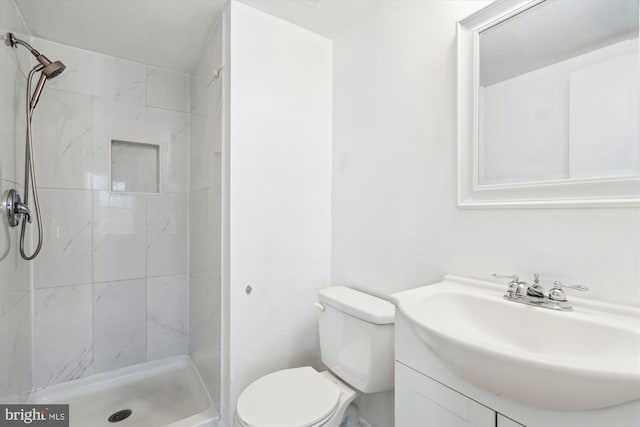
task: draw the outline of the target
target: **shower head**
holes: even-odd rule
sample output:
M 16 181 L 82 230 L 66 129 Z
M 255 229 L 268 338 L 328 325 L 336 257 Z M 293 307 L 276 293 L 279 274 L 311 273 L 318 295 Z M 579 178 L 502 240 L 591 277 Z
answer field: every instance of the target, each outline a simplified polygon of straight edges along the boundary
M 30 107 L 34 110 L 38 102 L 46 81 L 54 78 L 64 71 L 65 65 L 59 61 L 51 62 L 43 55 L 39 55 L 37 58 L 41 65 L 41 70 L 42 72 L 32 96 L 30 103 Z
M 50 60 L 43 55 L 38 55 L 37 59 L 43 66 L 42 72 L 47 79 L 53 79 L 65 70 L 66 66 L 60 61 L 51 62 Z
M 17 47 L 17 45 L 21 45 L 27 48 L 42 66 L 42 72 L 47 79 L 52 79 L 59 75 L 66 67 L 62 62 L 58 61 L 53 62 L 36 50 L 28 43 L 15 37 L 14 34 L 9 32 L 3 37 L 7 46 L 13 47 Z
M 40 77 L 37 84 L 30 101 L 30 108 L 34 110 L 39 100 L 46 81 L 54 78 L 64 71 L 65 65 L 59 61 L 52 62 L 47 58 L 44 55 L 38 54 L 37 59 L 41 65 L 37 66 L 33 71 L 41 71 Z

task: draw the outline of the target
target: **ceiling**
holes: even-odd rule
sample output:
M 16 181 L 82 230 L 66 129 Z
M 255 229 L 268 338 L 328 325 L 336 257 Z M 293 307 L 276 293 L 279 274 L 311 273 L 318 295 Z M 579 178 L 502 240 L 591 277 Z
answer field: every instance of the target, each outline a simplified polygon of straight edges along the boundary
M 383 3 L 381 0 L 239 0 L 243 3 L 257 9 L 290 22 L 331 39 L 335 37 Z
M 229 0 L 15 0 L 33 36 L 76 47 L 140 62 L 179 72 L 190 72 L 207 37 Z M 332 39 L 377 6 L 380 0 L 241 0 L 245 4 Z
M 212 29 L 216 19 L 227 3 L 227 0 L 14 0 L 33 36 L 76 47 L 133 60 L 171 70 L 183 72 L 190 72 L 204 42 Z

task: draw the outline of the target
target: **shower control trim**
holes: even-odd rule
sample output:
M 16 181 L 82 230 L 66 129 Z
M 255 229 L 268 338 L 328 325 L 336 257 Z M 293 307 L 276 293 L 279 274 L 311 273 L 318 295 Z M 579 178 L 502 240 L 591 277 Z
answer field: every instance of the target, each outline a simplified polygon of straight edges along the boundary
M 5 200 L 5 209 L 7 214 L 8 224 L 12 227 L 19 225 L 21 215 L 24 215 L 30 224 L 32 220 L 31 212 L 27 205 L 23 204 L 20 196 L 16 190 L 12 189 L 8 191 L 7 196 Z

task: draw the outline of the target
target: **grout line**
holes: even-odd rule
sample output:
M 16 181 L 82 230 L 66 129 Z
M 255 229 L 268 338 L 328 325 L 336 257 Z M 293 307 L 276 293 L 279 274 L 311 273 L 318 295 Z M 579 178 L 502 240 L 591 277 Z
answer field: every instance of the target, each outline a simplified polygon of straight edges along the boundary
M 33 38 L 33 36 L 30 29 L 26 23 L 26 21 L 23 16 L 21 11 L 15 2 L 15 0 L 10 0 L 13 5 L 15 11 L 20 22 L 17 24 L 22 24 L 27 33 L 30 38 Z
M 144 316 L 145 340 L 144 360 L 149 362 L 149 355 L 148 351 L 149 347 L 148 338 L 149 337 L 148 330 L 148 308 L 149 288 L 148 284 L 149 278 L 149 253 L 148 242 L 149 238 L 148 235 L 149 217 L 148 219 L 149 211 L 149 203 L 150 195 L 146 194 L 144 197 L 145 201 L 144 206 L 145 211 L 144 216 L 144 236 L 145 266 L 145 281 Z M 162 176 L 162 171 L 158 169 L 158 175 Z M 146 112 L 145 115 L 145 130 L 147 126 L 146 119 Z M 162 166 L 161 161 L 158 165 L 159 169 Z M 145 91 L 146 89 L 146 83 L 145 85 Z
M 149 360 L 149 338 L 148 321 L 148 317 L 149 307 L 148 309 L 149 292 L 148 277 L 145 280 L 145 297 L 144 301 L 145 301 L 144 307 L 145 311 L 144 321 L 145 335 L 145 341 L 144 360 L 148 362 Z
M 149 77 L 148 68 L 145 64 L 144 69 L 144 103 L 145 107 L 149 107 L 148 98 L 148 86 L 147 82 Z
M 95 327 L 94 292 L 94 287 L 93 282 L 90 286 L 90 299 L 91 321 L 92 322 L 91 329 L 91 371 L 90 375 L 94 374 L 95 370 L 95 347 L 96 349 L 95 342 Z M 88 375 L 82 375 L 83 378 Z
M 187 109 L 189 110 L 187 118 L 187 141 L 186 170 L 187 174 L 186 185 L 187 192 L 186 197 L 187 211 L 186 220 L 187 224 L 186 231 L 187 244 L 186 269 L 186 307 L 187 311 L 186 322 L 187 344 L 186 354 L 190 354 L 192 336 L 191 335 L 191 319 L 192 315 L 191 310 L 191 246 L 191 204 L 192 200 L 191 193 L 191 165 L 192 143 L 192 113 L 191 102 L 192 76 L 190 73 L 187 82 Z

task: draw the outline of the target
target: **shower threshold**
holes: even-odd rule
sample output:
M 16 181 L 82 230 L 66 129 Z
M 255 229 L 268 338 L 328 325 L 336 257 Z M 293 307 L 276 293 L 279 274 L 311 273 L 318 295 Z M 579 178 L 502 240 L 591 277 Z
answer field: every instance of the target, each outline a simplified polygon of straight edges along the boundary
M 40 389 L 31 395 L 29 402 L 35 404 L 70 404 L 69 427 L 156 427 L 160 426 L 177 427 L 212 427 L 217 426 L 219 414 L 189 356 L 177 356 L 161 360 L 144 363 Z

